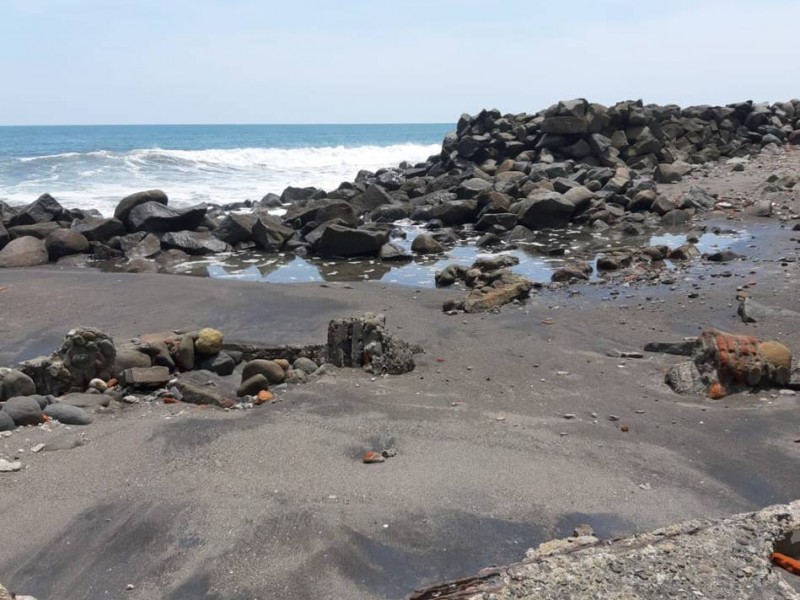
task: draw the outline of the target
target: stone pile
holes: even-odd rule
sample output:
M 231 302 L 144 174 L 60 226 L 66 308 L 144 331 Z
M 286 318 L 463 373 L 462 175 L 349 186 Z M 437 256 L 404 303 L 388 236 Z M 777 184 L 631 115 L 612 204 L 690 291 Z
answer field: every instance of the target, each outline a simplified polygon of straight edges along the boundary
M 164 191 L 142 191 L 122 199 L 110 219 L 94 211 L 66 210 L 47 193 L 28 206 L 12 207 L 0 202 L 0 267 L 36 266 L 51 261 L 75 261 L 74 255 L 118 261 L 129 271 L 169 271 L 192 256 L 251 250 L 346 258 L 371 255 L 389 260 L 408 257 L 391 239 L 398 233 L 391 223 L 406 218 L 425 225 L 431 232 L 412 247 L 419 254 L 439 253 L 468 233 L 481 232 L 480 246 L 530 241 L 538 230 L 580 225 L 599 230 L 630 225 L 684 225 L 694 214 L 714 208 L 716 200 L 698 187 L 674 202 L 659 192 L 658 184 L 676 182 L 699 165 L 725 158 L 777 151 L 784 143 L 800 144 L 800 100 L 773 104 L 739 103 L 721 107 L 703 106 L 684 108 L 627 101 L 609 107 L 579 99 L 558 103 L 540 113 L 510 115 L 491 109 L 460 117 L 456 131 L 446 136 L 440 153 L 421 163 L 359 173 L 355 180 L 328 192 L 315 188 L 286 188 L 280 196 L 272 194 L 257 202 L 172 208 Z M 269 214 L 276 206 L 288 209 L 283 218 Z
M 93 420 L 91 412 L 104 412 L 112 406 L 149 400 L 161 400 L 166 403 L 183 402 L 227 408 L 247 408 L 275 399 L 270 387 L 304 382 L 311 378 L 331 373 L 336 367 L 356 367 L 375 374 L 403 374 L 414 369 L 414 354 L 423 350 L 392 335 L 386 327 L 384 315 L 368 315 L 363 317 L 335 320 L 329 324 L 327 345 L 265 347 L 249 344 L 225 343 L 223 332 L 212 328 L 182 333 L 170 331 L 142 335 L 130 341 L 117 343 L 101 330 L 85 327 L 70 330 L 56 353 L 25 361 L 15 368 L 0 368 L 0 431 L 12 430 L 20 426 L 37 425 L 52 419 L 68 425 L 89 425 Z
M 453 263 L 435 274 L 436 287 L 447 287 L 459 281 L 470 290 L 462 301 L 446 301 L 442 307 L 447 314 L 474 313 L 495 310 L 504 305 L 514 301 L 524 301 L 536 284 L 521 276 L 511 272 L 510 267 L 519 263 L 519 259 L 512 256 L 500 255 L 489 258 L 480 258 L 469 268 Z

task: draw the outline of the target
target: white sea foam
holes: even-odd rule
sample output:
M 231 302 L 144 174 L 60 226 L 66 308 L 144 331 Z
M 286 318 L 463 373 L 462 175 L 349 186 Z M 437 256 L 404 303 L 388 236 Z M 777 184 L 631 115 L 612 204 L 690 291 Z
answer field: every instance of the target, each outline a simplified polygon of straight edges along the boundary
M 167 192 L 171 203 L 178 206 L 202 202 L 224 203 L 260 198 L 268 192 L 279 193 L 287 186 L 314 186 L 328 190 L 336 188 L 342 181 L 352 180 L 360 169 L 373 170 L 395 166 L 404 161 L 419 162 L 440 151 L 439 144 L 397 144 L 386 146 L 371 145 L 352 147 L 339 146 L 294 148 L 249 148 L 196 150 L 140 149 L 119 153 L 100 150 L 86 153 L 71 152 L 44 156 L 7 159 L 0 166 L 0 199 L 13 204 L 28 203 L 43 193 L 50 193 L 67 207 L 94 208 L 108 215 L 122 196 L 143 189 L 160 188 Z

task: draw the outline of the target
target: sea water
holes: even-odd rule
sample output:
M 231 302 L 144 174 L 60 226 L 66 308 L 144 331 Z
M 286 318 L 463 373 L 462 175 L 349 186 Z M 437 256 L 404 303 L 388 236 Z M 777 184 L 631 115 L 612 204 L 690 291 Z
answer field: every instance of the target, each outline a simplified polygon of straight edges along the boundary
M 168 125 L 102 126 L 34 126 L 0 127 L 0 199 L 14 205 L 30 203 L 43 193 L 49 193 L 67 208 L 95 208 L 109 217 L 120 198 L 143 189 L 161 188 L 169 195 L 171 205 L 182 206 L 204 202 L 223 203 L 260 199 L 269 192 L 279 194 L 288 186 L 315 186 L 327 190 L 335 189 L 342 181 L 352 181 L 360 169 L 373 171 L 407 161 L 416 164 L 440 152 L 442 139 L 455 124 L 371 124 L 367 125 Z

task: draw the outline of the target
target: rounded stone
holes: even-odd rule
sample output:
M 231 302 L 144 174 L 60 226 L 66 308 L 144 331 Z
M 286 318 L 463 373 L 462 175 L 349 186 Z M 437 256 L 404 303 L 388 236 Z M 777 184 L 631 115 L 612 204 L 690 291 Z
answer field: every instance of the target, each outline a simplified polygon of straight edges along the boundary
M 300 357 L 295 360 L 292 366 L 293 369 L 302 371 L 308 375 L 312 374 L 317 370 L 318 366 L 314 361 L 308 358 L 304 357 Z
M 279 384 L 283 382 L 286 376 L 286 372 L 277 362 L 263 359 L 256 359 L 247 363 L 244 368 L 242 375 L 243 381 L 248 379 L 257 374 L 263 375 L 270 384 Z
M 2 411 L 9 415 L 17 426 L 32 425 L 36 425 L 42 422 L 42 411 L 39 402 L 35 397 L 28 396 L 26 397 L 13 397 L 6 401 L 2 409 Z
M 773 341 L 767 341 L 758 344 L 758 351 L 763 360 L 775 369 L 782 367 L 791 370 L 792 366 L 792 354 L 788 347 L 779 342 Z
M 0 411 L 0 431 L 9 431 L 14 430 L 16 426 L 12 417 L 7 413 L 1 410 Z
M 0 373 L 0 400 L 5 400 L 17 396 L 31 396 L 36 394 L 36 388 L 34 382 L 30 377 L 19 371 L 14 369 L 8 369 L 4 375 Z
M 79 426 L 84 425 L 88 425 L 92 423 L 92 418 L 87 411 L 79 407 L 61 403 L 52 403 L 44 409 L 44 414 L 61 423 L 67 425 L 74 425 Z
M 194 343 L 194 348 L 196 353 L 207 356 L 213 355 L 218 353 L 222 350 L 223 334 L 221 331 L 211 328 L 203 328 L 198 332 L 198 336 Z
M 237 390 L 237 397 L 252 396 L 257 394 L 261 391 L 265 391 L 269 389 L 269 383 L 266 377 L 261 374 L 256 374 L 244 380 Z

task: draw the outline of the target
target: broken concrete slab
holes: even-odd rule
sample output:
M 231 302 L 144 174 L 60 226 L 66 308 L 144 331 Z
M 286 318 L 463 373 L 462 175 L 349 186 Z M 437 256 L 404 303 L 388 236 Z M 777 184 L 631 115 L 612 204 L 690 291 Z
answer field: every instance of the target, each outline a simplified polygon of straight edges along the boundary
M 123 373 L 123 379 L 126 384 L 134 387 L 149 388 L 154 388 L 164 386 L 170 379 L 170 371 L 168 367 L 164 366 L 154 366 L 150 367 L 137 367 L 126 369 Z
M 551 541 L 529 550 L 521 562 L 509 566 L 485 569 L 475 576 L 419 590 L 410 595 L 411 600 L 469 600 L 483 598 L 494 600 L 540 600 L 570 598 L 627 598 L 648 599 L 698 597 L 735 599 L 764 598 L 800 598 L 799 594 L 785 580 L 780 569 L 773 567 L 773 552 L 782 550 L 785 540 L 800 528 L 800 500 L 789 504 L 772 506 L 761 511 L 715 520 L 695 520 L 624 538 L 602 541 L 591 535 Z

